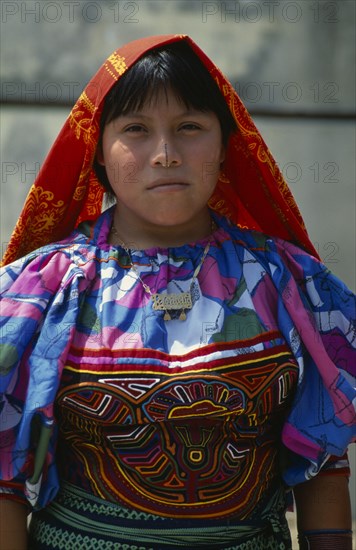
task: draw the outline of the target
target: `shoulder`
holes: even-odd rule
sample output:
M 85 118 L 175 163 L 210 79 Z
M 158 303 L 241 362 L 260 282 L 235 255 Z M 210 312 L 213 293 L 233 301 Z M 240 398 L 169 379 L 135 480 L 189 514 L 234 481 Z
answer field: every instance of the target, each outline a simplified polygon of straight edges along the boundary
M 1 268 L 1 273 L 19 273 L 23 270 L 37 266 L 42 267 L 50 264 L 53 267 L 57 262 L 63 265 L 70 265 L 74 268 L 78 268 L 84 265 L 88 260 L 96 257 L 98 248 L 105 242 L 110 225 L 111 213 L 107 210 L 97 219 L 93 221 L 84 221 L 67 237 L 59 241 L 51 243 L 35 250 L 13 262 Z
M 263 263 L 271 261 L 274 255 L 278 255 L 283 254 L 283 250 L 287 248 L 290 243 L 253 229 L 246 228 L 235 225 L 225 219 L 221 222 L 221 226 L 226 233 L 227 238 L 231 241 L 235 248 L 239 248 L 245 251 L 246 255 L 251 255 Z
M 225 235 L 225 239 L 230 240 L 235 243 L 240 245 L 245 248 L 249 249 L 268 250 L 269 244 L 271 237 L 263 233 L 235 224 L 225 217 L 214 213 L 213 217 L 219 229 L 219 234 L 222 230 Z
M 252 256 L 274 279 L 278 278 L 285 281 L 291 277 L 297 281 L 304 282 L 313 278 L 329 278 L 333 276 L 329 269 L 317 258 L 295 243 L 254 230 L 238 227 L 228 223 L 224 227 L 228 234 L 231 240 L 244 249 L 244 258 L 248 261 Z
M 30 295 L 34 289 L 45 289 L 54 291 L 60 287 L 64 287 L 73 277 L 78 276 L 85 277 L 88 270 L 85 266 L 90 265 L 89 259 L 95 255 L 95 251 L 93 246 L 87 243 L 87 237 L 79 231 L 74 231 L 69 237 L 61 241 L 49 244 L 36 250 L 17 260 L 5 266 L 0 269 L 0 281 L 1 295 L 8 291 L 15 292 L 28 292 Z
M 251 252 L 265 258 L 268 262 L 273 263 L 277 262 L 278 264 L 282 263 L 287 264 L 293 263 L 308 264 L 318 266 L 323 270 L 326 269 L 325 265 L 316 257 L 294 242 L 288 241 L 282 238 L 270 235 L 254 230 L 240 228 L 236 228 L 235 234 L 239 236 L 241 240 Z

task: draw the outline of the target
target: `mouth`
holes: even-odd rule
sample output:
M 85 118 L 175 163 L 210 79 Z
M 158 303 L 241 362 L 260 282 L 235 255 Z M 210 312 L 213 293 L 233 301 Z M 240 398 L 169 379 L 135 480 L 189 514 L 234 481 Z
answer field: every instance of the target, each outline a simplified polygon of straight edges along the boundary
M 186 188 L 190 185 L 189 184 L 185 182 L 169 180 L 158 180 L 149 185 L 147 189 L 151 191 L 153 190 L 156 191 L 178 191 Z

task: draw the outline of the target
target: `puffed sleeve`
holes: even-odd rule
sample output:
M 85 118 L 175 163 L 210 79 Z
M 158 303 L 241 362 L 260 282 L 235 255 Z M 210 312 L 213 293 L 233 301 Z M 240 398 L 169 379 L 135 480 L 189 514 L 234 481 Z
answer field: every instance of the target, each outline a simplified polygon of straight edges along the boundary
M 319 261 L 294 245 L 278 239 L 269 240 L 268 258 L 270 274 L 279 292 L 279 302 L 278 307 L 279 325 L 298 360 L 300 371 L 300 376 L 292 408 L 283 430 L 282 437 L 283 443 L 288 450 L 288 459 L 284 474 L 284 479 L 288 485 L 294 485 L 312 477 L 320 471 L 332 457 L 343 457 L 348 446 L 356 437 L 355 409 L 356 397 L 355 386 L 356 368 L 355 295 Z
M 1 391 L 0 414 L 0 494 L 8 498 L 24 500 L 34 506 L 41 507 L 53 497 L 58 487 L 58 483 L 54 457 L 56 433 L 53 411 L 53 405 L 63 366 L 72 337 L 76 320 L 82 275 L 81 271 L 72 261 L 68 250 L 53 249 L 39 254 L 34 253 L 4 268 L 1 273 L 1 320 L 0 373 Z

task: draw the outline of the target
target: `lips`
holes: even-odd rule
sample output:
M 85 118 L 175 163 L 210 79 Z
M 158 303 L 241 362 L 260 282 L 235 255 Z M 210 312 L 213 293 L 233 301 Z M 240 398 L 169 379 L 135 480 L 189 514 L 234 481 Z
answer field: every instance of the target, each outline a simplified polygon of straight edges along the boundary
M 175 180 L 165 180 L 161 179 L 163 180 L 157 180 L 148 186 L 147 190 L 177 190 L 182 189 L 190 185 L 186 182 L 179 181 Z

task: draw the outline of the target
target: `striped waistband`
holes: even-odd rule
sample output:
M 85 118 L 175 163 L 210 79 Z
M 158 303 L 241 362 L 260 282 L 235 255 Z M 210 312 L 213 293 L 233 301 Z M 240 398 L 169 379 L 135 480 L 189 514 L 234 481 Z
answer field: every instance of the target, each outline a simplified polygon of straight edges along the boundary
M 123 507 L 101 499 L 83 491 L 79 488 L 66 483 L 62 487 L 54 502 L 45 509 L 34 514 L 32 529 L 32 536 L 36 536 L 36 540 L 56 540 L 57 548 L 61 548 L 58 542 L 58 536 L 71 537 L 76 549 L 81 547 L 78 541 L 84 536 L 86 540 L 86 550 L 90 548 L 89 541 L 93 541 L 93 549 L 112 548 L 137 548 L 147 549 L 192 548 L 192 544 L 198 547 L 235 550 L 246 547 L 242 543 L 254 540 L 258 544 L 250 548 L 260 548 L 257 539 L 273 537 L 271 525 L 258 526 L 245 522 L 237 522 L 226 519 L 220 520 L 200 519 L 186 520 L 166 518 Z M 52 546 L 43 546 L 44 549 Z M 110 542 L 109 546 L 103 545 Z

